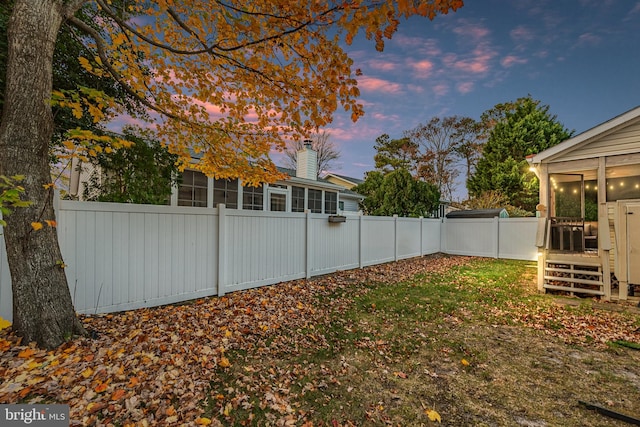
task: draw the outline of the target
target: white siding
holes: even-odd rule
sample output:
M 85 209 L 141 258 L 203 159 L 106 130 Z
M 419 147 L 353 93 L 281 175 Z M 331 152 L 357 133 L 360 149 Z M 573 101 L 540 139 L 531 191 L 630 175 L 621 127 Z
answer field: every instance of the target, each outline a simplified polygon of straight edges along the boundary
M 599 137 L 592 142 L 586 144 L 555 159 L 554 161 L 559 161 L 580 160 L 588 158 L 594 158 L 602 156 L 612 156 L 631 153 L 636 153 L 640 152 L 640 122 L 638 122 Z

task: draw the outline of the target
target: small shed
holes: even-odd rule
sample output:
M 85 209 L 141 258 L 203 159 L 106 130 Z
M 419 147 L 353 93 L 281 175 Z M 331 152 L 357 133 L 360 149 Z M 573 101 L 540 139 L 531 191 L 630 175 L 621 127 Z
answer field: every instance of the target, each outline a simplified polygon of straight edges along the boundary
M 503 218 L 508 218 L 509 216 L 508 212 L 503 208 L 495 208 L 491 209 L 486 209 L 464 210 L 453 211 L 446 214 L 446 218 L 486 218 L 492 218 L 496 217 Z

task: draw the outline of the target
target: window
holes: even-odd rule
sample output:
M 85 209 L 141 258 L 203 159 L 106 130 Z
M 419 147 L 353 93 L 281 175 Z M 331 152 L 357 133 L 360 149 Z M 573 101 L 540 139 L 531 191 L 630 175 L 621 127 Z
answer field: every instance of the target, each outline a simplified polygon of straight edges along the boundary
M 305 212 L 305 190 L 303 187 L 299 187 L 293 186 L 292 189 L 292 212 Z
M 344 211 L 344 201 L 340 201 L 339 204 L 339 209 L 342 211 Z
M 178 192 L 178 206 L 207 207 L 207 189 L 208 179 L 202 172 L 190 170 L 184 170 L 182 177 L 182 182 L 179 187 Z
M 325 208 L 324 210 L 326 214 L 336 214 L 337 212 L 337 193 L 333 192 L 325 192 Z
M 270 211 L 286 212 L 286 194 L 278 193 L 269 193 L 270 203 Z
M 238 205 L 238 179 L 231 180 L 225 179 L 215 179 L 213 185 L 214 191 L 213 202 L 214 206 L 223 203 L 229 208 L 233 209 L 237 209 Z
M 243 209 L 250 210 L 263 210 L 263 186 L 254 187 L 248 186 L 243 186 Z
M 308 207 L 311 213 L 322 213 L 322 190 L 308 189 Z

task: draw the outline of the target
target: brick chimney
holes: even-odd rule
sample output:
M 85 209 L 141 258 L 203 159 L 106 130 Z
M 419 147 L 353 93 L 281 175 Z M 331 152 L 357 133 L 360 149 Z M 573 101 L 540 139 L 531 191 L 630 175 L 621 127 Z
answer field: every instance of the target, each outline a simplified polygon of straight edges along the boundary
M 304 143 L 303 148 L 297 152 L 297 164 L 296 177 L 309 179 L 313 180 L 317 180 L 317 152 L 312 147 L 312 140 L 305 140 Z

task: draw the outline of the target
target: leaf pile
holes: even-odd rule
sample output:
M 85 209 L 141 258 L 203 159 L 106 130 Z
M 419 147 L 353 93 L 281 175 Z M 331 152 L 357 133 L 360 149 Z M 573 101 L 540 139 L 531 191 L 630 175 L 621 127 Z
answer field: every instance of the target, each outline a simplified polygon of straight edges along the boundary
M 70 405 L 70 418 L 79 424 L 154 425 L 160 424 L 207 423 L 207 419 L 199 418 L 204 410 L 199 403 L 206 398 L 210 382 L 235 362 L 226 355 L 229 350 L 265 353 L 277 349 L 295 352 L 300 348 L 323 346 L 322 335 L 307 332 L 326 317 L 325 309 L 317 304 L 319 298 L 326 298 L 341 288 L 344 296 L 330 300 L 338 310 L 344 310 L 358 291 L 366 291 L 364 284 L 381 282 L 396 283 L 404 281 L 425 270 L 442 271 L 469 260 L 465 258 L 426 257 L 347 271 L 311 280 L 300 280 L 234 293 L 221 298 L 200 299 L 187 304 L 84 317 L 84 326 L 94 334 L 94 339 L 81 338 L 70 342 L 53 351 L 40 350 L 31 345 L 21 345 L 20 340 L 5 330 L 0 332 L 0 403 L 62 403 Z M 283 405 L 277 393 L 265 394 L 265 404 L 272 406 Z M 281 329 L 298 333 L 276 334 Z M 355 290 L 354 295 L 348 294 L 351 288 Z
M 565 308 L 552 304 L 552 297 L 535 294 L 535 276 L 525 277 L 502 296 L 493 280 L 457 272 L 481 260 L 469 257 L 451 257 L 439 254 L 265 287 L 168 306 L 120 313 L 82 317 L 84 326 L 94 334 L 92 339 L 82 338 L 69 342 L 54 351 L 40 350 L 31 345 L 23 345 L 8 329 L 0 332 L 0 403 L 68 403 L 73 425 L 246 425 L 259 424 L 317 426 L 322 425 L 397 424 L 404 418 L 389 409 L 405 398 L 400 388 L 418 389 L 424 381 L 417 373 L 440 383 L 448 372 L 471 372 L 482 369 L 473 350 L 445 340 L 446 331 L 460 330 L 475 320 L 497 324 L 524 326 L 552 334 L 570 343 L 598 346 L 613 340 L 640 342 L 637 316 L 588 308 Z M 441 287 L 455 290 L 461 298 L 448 308 L 440 307 L 428 325 L 423 317 L 436 302 L 411 296 L 410 291 L 421 286 Z M 398 360 L 432 344 L 442 356 L 433 366 L 398 366 Z M 442 401 L 421 400 L 420 423 L 445 422 L 453 416 L 453 408 L 444 416 Z M 359 396 L 368 381 L 375 379 L 389 388 L 374 402 Z M 388 285 L 399 297 L 391 296 L 382 307 L 367 296 Z M 431 335 L 429 327 L 441 331 L 442 337 Z M 323 407 L 330 418 L 318 415 Z M 354 309 L 362 315 L 354 319 Z

